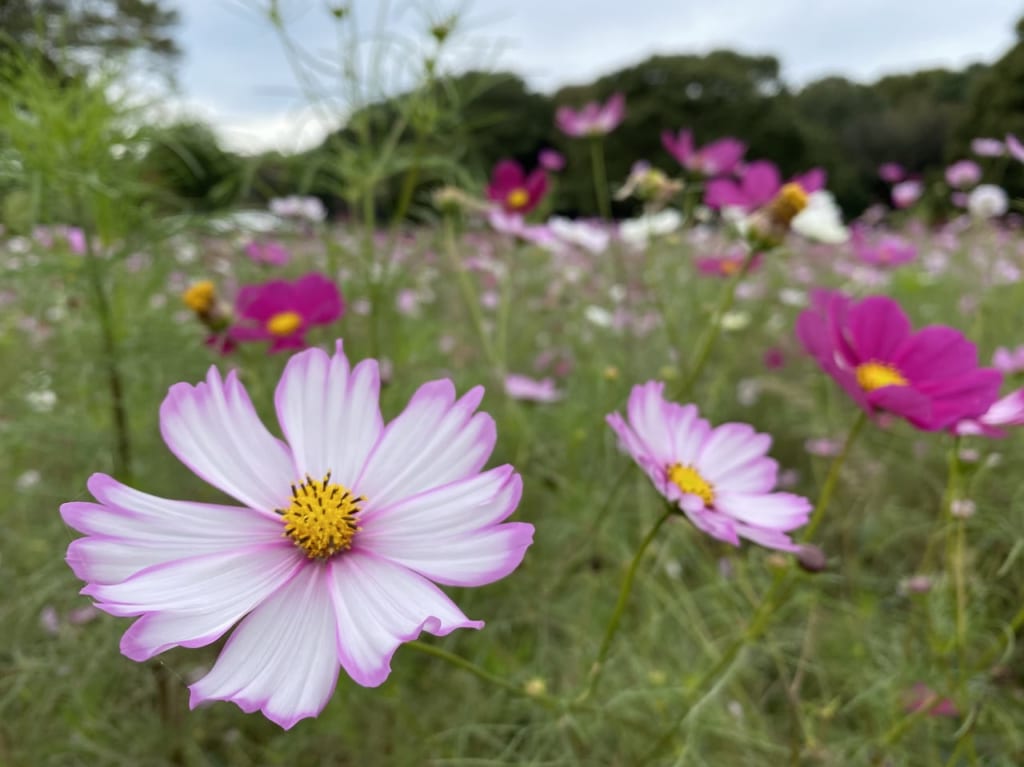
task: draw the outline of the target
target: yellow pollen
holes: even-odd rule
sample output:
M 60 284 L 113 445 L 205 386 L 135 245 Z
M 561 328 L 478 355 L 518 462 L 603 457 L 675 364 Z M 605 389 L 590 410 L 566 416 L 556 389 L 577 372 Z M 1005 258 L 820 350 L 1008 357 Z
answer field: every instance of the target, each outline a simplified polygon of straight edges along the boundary
M 513 209 L 519 209 L 525 207 L 529 202 L 529 194 L 523 187 L 517 187 L 508 193 L 506 200 L 509 207 Z
M 303 321 L 301 315 L 293 311 L 284 311 L 273 315 L 266 323 L 266 329 L 273 335 L 280 337 L 285 337 L 295 332 L 301 326 Z
M 216 298 L 216 291 L 213 282 L 208 280 L 203 280 L 192 283 L 183 293 L 181 297 L 184 304 L 197 313 L 202 314 L 208 313 L 213 306 Z
M 797 183 L 791 182 L 783 185 L 769 207 L 770 216 L 782 226 L 788 227 L 795 216 L 807 207 L 809 199 L 808 193 Z
M 685 494 L 695 495 L 701 498 L 706 506 L 712 506 L 714 499 L 714 489 L 699 473 L 693 466 L 685 466 L 677 463 L 671 465 L 668 469 L 668 478 L 673 483 Z
M 886 386 L 908 386 L 908 380 L 893 366 L 877 362 L 867 362 L 857 366 L 855 373 L 858 385 L 864 390 L 869 392 Z
M 352 541 L 359 528 L 355 519 L 365 498 L 355 496 L 343 485 L 330 482 L 330 471 L 322 480 L 317 481 L 307 476 L 304 482 L 298 486 L 292 485 L 292 499 L 288 509 L 278 510 L 285 523 L 285 534 L 312 559 L 326 559 L 341 551 L 350 549 Z

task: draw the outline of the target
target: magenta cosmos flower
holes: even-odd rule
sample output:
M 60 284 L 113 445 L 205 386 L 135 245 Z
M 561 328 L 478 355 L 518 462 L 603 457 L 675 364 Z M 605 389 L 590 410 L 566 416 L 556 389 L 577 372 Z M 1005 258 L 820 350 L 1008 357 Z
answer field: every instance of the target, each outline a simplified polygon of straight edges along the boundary
M 229 330 L 230 339 L 237 342 L 256 341 L 271 341 L 270 352 L 305 348 L 305 333 L 313 326 L 330 324 L 341 317 L 344 309 L 343 299 L 336 285 L 324 276 L 313 273 L 300 278 L 294 282 L 275 280 L 260 284 L 241 287 L 236 302 L 238 323 Z
M 897 303 L 888 297 L 874 295 L 855 302 L 840 292 L 814 291 L 811 306 L 798 317 L 797 336 L 819 365 L 841 385 L 860 407 L 870 413 L 886 411 L 902 417 L 916 427 L 928 431 L 945 429 L 963 420 L 974 419 L 986 412 L 998 396 L 1002 375 L 994 369 L 978 367 L 976 347 L 958 331 L 947 326 L 935 325 L 913 332 L 909 320 Z
M 914 261 L 917 256 L 917 248 L 913 243 L 898 235 L 892 234 L 883 234 L 870 238 L 863 227 L 858 227 L 854 231 L 851 241 L 854 255 L 862 262 L 878 267 L 895 267 Z
M 506 159 L 499 162 L 492 171 L 491 179 L 487 189 L 487 198 L 501 205 L 504 212 L 524 214 L 536 208 L 546 192 L 549 184 L 544 170 L 536 169 L 527 175 L 521 165 L 513 160 Z
M 291 255 L 287 248 L 283 243 L 276 241 L 253 240 L 246 245 L 244 250 L 249 259 L 256 263 L 277 266 L 284 266 L 290 261 Z
M 674 135 L 670 130 L 662 132 L 661 141 L 664 148 L 685 168 L 691 172 L 710 177 L 732 173 L 742 159 L 747 145 L 733 137 L 725 137 L 698 149 L 694 146 L 693 133 L 685 128 Z
M 378 686 L 387 679 L 395 649 L 426 631 L 439 637 L 459 628 L 479 628 L 436 585 L 479 586 L 501 579 L 518 567 L 533 537 L 531 524 L 503 522 L 518 506 L 522 480 L 510 465 L 482 471 L 495 445 L 495 421 L 476 410 L 484 393 L 478 386 L 458 400 L 451 380 L 436 380 L 419 387 L 403 412 L 385 427 L 379 408 L 379 371 L 374 359 L 350 368 L 339 341 L 334 357 L 314 348 L 291 358 L 276 389 L 275 405 L 286 443 L 273 436 L 263 425 L 234 371 L 223 380 L 214 367 L 199 385 L 173 385 L 160 410 L 161 432 L 170 450 L 199 477 L 241 502 L 236 506 L 169 500 L 136 491 L 103 474 L 94 474 L 87 485 L 98 503 L 72 502 L 60 507 L 65 522 L 87 536 L 70 543 L 66 559 L 100 609 L 117 616 L 140 616 L 121 639 L 121 651 L 132 660 L 143 661 L 176 646 L 207 646 L 236 626 L 210 673 L 191 685 L 190 707 L 209 700 L 232 701 L 248 713 L 258 710 L 285 729 L 321 711 L 333 693 L 340 665 L 361 686 Z
M 681 405 L 666 401 L 663 396 L 664 383 L 653 381 L 633 388 L 627 406 L 628 422 L 615 412 L 605 419 L 618 436 L 623 447 L 649 476 L 658 491 L 668 500 L 679 507 L 698 528 L 717 539 L 736 545 L 744 538 L 770 548 L 795 551 L 799 548 L 786 533 L 807 523 L 812 506 L 806 499 L 792 494 L 772 492 L 776 482 L 778 464 L 766 456 L 772 438 L 743 423 L 728 423 L 714 428 L 700 417 L 696 405 Z
M 589 102 L 578 111 L 566 106 L 559 107 L 556 112 L 556 123 L 558 128 L 567 135 L 574 137 L 601 136 L 610 133 L 621 123 L 625 116 L 625 98 L 623 93 L 615 93 L 603 104 L 596 102 Z
M 707 206 L 712 208 L 733 207 L 749 211 L 765 206 L 776 197 L 783 185 L 780 173 L 777 167 L 769 161 L 755 161 L 746 166 L 740 179 L 720 178 L 709 181 L 706 187 L 704 201 Z M 824 188 L 826 177 L 825 171 L 819 168 L 814 168 L 794 178 L 788 183 L 796 183 L 807 193 L 817 192 Z

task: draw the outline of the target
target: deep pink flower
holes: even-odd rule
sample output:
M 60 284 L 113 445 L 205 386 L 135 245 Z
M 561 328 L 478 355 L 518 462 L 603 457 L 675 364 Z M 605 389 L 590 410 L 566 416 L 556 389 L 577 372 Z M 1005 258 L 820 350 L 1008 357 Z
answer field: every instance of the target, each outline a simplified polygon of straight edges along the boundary
M 698 528 L 717 539 L 736 545 L 744 538 L 770 548 L 796 552 L 799 548 L 786 533 L 807 523 L 812 506 L 806 499 L 792 494 L 771 492 L 776 484 L 778 464 L 766 455 L 772 441 L 769 435 L 758 433 L 748 424 L 728 423 L 714 428 L 700 417 L 696 405 L 682 405 L 665 401 L 663 395 L 664 383 L 654 381 L 633 387 L 627 406 L 627 422 L 616 412 L 605 418 L 619 438 L 622 446 L 648 475 L 659 492 L 668 500 L 679 507 Z
M 922 195 L 924 190 L 923 184 L 919 180 L 913 179 L 909 179 L 896 184 L 892 187 L 891 194 L 892 203 L 897 208 L 903 209 L 909 207 L 918 201 Z
M 932 689 L 922 682 L 918 682 L 908 691 L 904 708 L 907 713 L 912 713 L 927 710 L 930 717 L 947 717 L 954 718 L 959 716 L 959 712 L 954 702 L 948 698 L 940 698 Z
M 566 106 L 559 107 L 556 112 L 556 124 L 563 133 L 572 137 L 601 136 L 610 133 L 621 123 L 625 115 L 625 96 L 617 92 L 610 97 L 606 103 L 590 102 L 578 111 Z
M 960 160 L 947 167 L 945 173 L 945 177 L 947 182 L 950 186 L 961 190 L 968 189 L 976 185 L 981 181 L 982 173 L 980 166 L 972 160 Z
M 708 182 L 705 190 L 704 203 L 712 208 L 734 207 L 749 211 L 765 206 L 776 197 L 783 185 L 778 168 L 769 161 L 755 161 L 746 166 L 739 180 L 728 178 L 717 178 Z M 824 170 L 816 167 L 805 173 L 792 178 L 789 183 L 797 183 L 807 193 L 817 192 L 824 188 L 826 178 Z
M 783 368 L 786 362 L 785 354 L 781 348 L 777 347 L 769 347 L 764 353 L 762 361 L 765 367 L 770 370 L 775 370 Z
M 305 333 L 313 326 L 331 324 L 343 315 L 344 303 L 340 292 L 335 284 L 325 276 L 313 273 L 300 278 L 294 282 L 275 280 L 260 284 L 242 287 L 236 299 L 236 314 L 239 322 L 229 330 L 231 341 L 271 341 L 269 352 L 305 348 Z
M 564 155 L 553 149 L 548 148 L 541 150 L 538 156 L 538 164 L 546 170 L 557 173 L 565 168 L 566 162 Z
M 213 668 L 191 686 L 190 707 L 212 700 L 232 701 L 248 713 L 258 710 L 285 729 L 320 712 L 331 696 L 341 667 L 358 684 L 377 687 L 387 679 L 395 650 L 424 631 L 441 637 L 459 628 L 481 628 L 484 622 L 470 619 L 435 585 L 480 586 L 504 578 L 519 565 L 534 533 L 531 524 L 504 522 L 521 499 L 521 478 L 510 465 L 483 471 L 495 445 L 495 421 L 477 410 L 484 392 L 478 386 L 459 399 L 450 379 L 421 385 L 399 416 L 385 426 L 379 407 L 379 371 L 373 359 L 351 368 L 339 342 L 334 356 L 312 348 L 289 359 L 275 393 L 276 412 L 286 443 L 267 431 L 234 371 L 223 380 L 215 367 L 199 385 L 173 385 L 160 410 L 160 428 L 167 446 L 194 473 L 242 504 L 226 505 L 164 499 L 135 490 L 104 474 L 94 474 L 87 484 L 97 503 L 71 502 L 60 507 L 64 522 L 86 535 L 69 544 L 67 561 L 99 608 L 115 616 L 138 617 L 121 639 L 121 651 L 132 660 L 143 662 L 173 647 L 202 647 L 232 631 Z
M 277 241 L 270 241 L 252 240 L 245 247 L 245 252 L 252 262 L 276 266 L 286 265 L 290 260 L 291 256 L 285 245 Z
M 887 162 L 878 167 L 878 174 L 881 179 L 887 183 L 894 184 L 904 180 L 906 173 L 902 166 L 893 162 Z
M 917 248 L 913 243 L 898 235 L 892 234 L 884 234 L 878 237 L 870 238 L 866 235 L 863 228 L 856 228 L 851 239 L 854 254 L 861 261 L 877 267 L 894 267 L 909 263 L 917 258 Z
M 732 173 L 742 159 L 747 147 L 744 143 L 733 137 L 726 137 L 715 141 L 699 149 L 695 148 L 691 131 L 683 129 L 674 136 L 671 131 L 664 131 L 661 135 L 662 146 L 684 167 L 691 172 L 708 177 L 712 177 Z
M 563 396 L 562 392 L 558 391 L 553 380 L 548 378 L 538 380 L 519 374 L 508 374 L 505 378 L 505 391 L 508 396 L 513 399 L 549 404 L 560 400 Z
M 909 320 L 896 302 L 888 297 L 872 296 L 855 302 L 840 292 L 822 290 L 812 293 L 812 307 L 801 313 L 797 323 L 797 336 L 819 365 L 841 385 L 860 407 L 870 413 L 886 411 L 902 417 L 918 428 L 929 431 L 945 429 L 963 420 L 976 418 L 986 412 L 998 396 L 1002 375 L 992 368 L 978 368 L 976 347 L 958 331 L 947 326 L 933 325 L 913 333 Z
M 487 190 L 487 198 L 498 203 L 506 213 L 524 214 L 536 208 L 546 192 L 548 185 L 547 176 L 543 170 L 536 169 L 527 175 L 521 165 L 513 160 L 506 159 L 501 161 L 494 167 Z

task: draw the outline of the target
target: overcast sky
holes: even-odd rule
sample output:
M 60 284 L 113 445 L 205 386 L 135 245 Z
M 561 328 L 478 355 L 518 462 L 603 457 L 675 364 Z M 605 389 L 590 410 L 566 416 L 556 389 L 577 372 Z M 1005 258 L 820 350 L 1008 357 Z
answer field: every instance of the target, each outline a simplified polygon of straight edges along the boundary
M 394 0 L 348 0 L 364 33 L 371 32 L 383 7 L 390 7 L 389 38 L 406 51 L 423 39 L 422 30 L 454 9 L 464 8 L 464 31 L 456 37 L 448 67 L 499 67 L 517 71 L 540 91 L 583 81 L 656 53 L 699 53 L 722 47 L 779 57 L 786 81 L 798 85 L 832 73 L 860 80 L 931 66 L 960 67 L 973 61 L 993 61 L 1014 42 L 1013 26 L 1024 8 L 1017 0 Z M 176 0 L 183 19 L 177 35 L 184 52 L 178 75 L 184 108 L 214 124 L 226 145 L 238 151 L 257 151 L 271 146 L 288 152 L 315 144 L 327 129 L 322 110 L 312 109 L 262 8 L 269 0 Z M 309 57 L 337 61 L 337 34 L 325 7 L 343 4 L 342 0 L 279 0 L 288 28 Z M 410 60 L 392 41 L 385 60 L 388 64 Z M 392 66 L 381 81 L 401 83 L 402 73 Z

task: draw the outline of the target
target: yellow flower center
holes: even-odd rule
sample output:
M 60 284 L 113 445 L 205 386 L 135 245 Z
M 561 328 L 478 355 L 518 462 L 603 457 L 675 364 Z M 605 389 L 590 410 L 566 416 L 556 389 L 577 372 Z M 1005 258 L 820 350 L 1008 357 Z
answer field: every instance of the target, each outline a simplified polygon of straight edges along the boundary
M 208 280 L 202 280 L 191 284 L 182 294 L 181 298 L 184 304 L 197 313 L 202 314 L 208 313 L 213 306 L 216 296 L 216 291 L 213 282 Z
M 783 227 L 788 227 L 794 217 L 807 207 L 810 195 L 797 183 L 791 181 L 783 186 L 769 206 L 769 211 L 771 218 Z
M 869 392 L 886 386 L 908 386 L 908 381 L 894 366 L 877 362 L 867 362 L 857 366 L 855 373 L 858 385 L 864 390 Z
M 266 323 L 266 329 L 273 335 L 280 337 L 284 337 L 292 334 L 301 326 L 303 321 L 301 315 L 293 311 L 284 311 L 273 315 Z
M 292 501 L 287 509 L 278 510 L 285 523 L 285 534 L 312 559 L 326 559 L 341 551 L 350 549 L 352 540 L 359 528 L 355 519 L 365 498 L 353 496 L 349 490 L 340 484 L 330 482 L 330 472 L 319 482 L 307 476 L 305 482 L 297 486 L 292 485 Z
M 529 195 L 527 191 L 521 187 L 517 187 L 508 193 L 506 200 L 507 204 L 510 208 L 517 209 L 525 207 L 529 201 Z
M 706 506 L 712 506 L 714 499 L 714 490 L 711 484 L 706 481 L 693 466 L 685 466 L 677 463 L 670 466 L 668 470 L 668 478 L 673 483 L 685 494 L 695 495 L 701 498 Z

